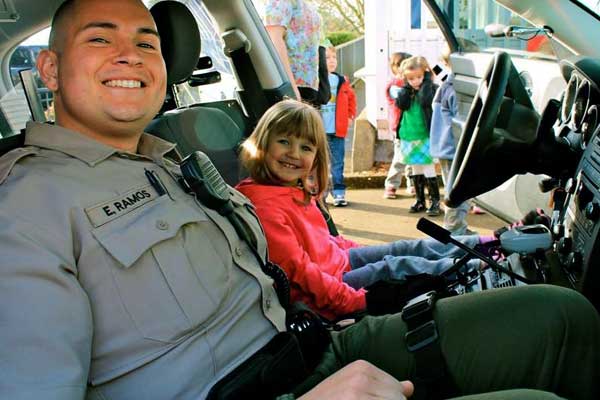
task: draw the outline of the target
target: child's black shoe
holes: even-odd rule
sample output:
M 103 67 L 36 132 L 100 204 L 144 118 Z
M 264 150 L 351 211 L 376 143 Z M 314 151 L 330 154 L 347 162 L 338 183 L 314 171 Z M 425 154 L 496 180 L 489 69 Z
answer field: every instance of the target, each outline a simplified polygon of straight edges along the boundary
M 410 206 L 409 213 L 418 213 L 426 211 L 426 206 L 424 202 L 420 201 L 416 201 L 411 207 Z
M 439 216 L 441 213 L 440 205 L 439 201 L 432 201 L 431 206 L 426 210 L 426 214 L 429 216 Z

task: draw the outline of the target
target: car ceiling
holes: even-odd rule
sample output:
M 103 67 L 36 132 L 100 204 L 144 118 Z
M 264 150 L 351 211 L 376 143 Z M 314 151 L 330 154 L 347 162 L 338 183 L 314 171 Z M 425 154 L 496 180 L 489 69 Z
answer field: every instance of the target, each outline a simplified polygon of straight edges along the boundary
M 570 48 L 579 55 L 583 55 L 595 58 L 600 58 L 600 47 L 594 39 L 600 37 L 600 21 L 569 0 L 495 0 L 500 4 L 518 14 L 535 25 L 549 25 L 554 31 L 554 35 L 561 43 Z
M 34 33 L 48 26 L 51 18 L 54 12 L 63 0 L 47 0 L 43 1 L 35 0 L 4 0 L 0 5 L 0 9 L 6 6 L 10 10 L 11 4 L 19 17 L 18 22 L 0 22 L 0 33 L 1 37 L 0 50 L 3 53 Z

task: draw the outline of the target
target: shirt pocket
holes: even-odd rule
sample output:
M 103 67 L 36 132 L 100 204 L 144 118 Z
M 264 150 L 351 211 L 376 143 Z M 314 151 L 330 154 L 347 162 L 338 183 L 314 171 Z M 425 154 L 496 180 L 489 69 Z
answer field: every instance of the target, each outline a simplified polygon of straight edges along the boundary
M 125 309 L 135 326 L 144 338 L 170 343 L 175 342 L 193 330 L 199 329 L 216 314 L 229 289 L 230 281 L 230 266 L 211 242 L 219 233 L 201 209 L 191 202 L 181 201 L 173 202 L 166 196 L 162 196 L 151 204 L 117 219 L 94 230 L 93 235 L 115 262 L 111 269 L 116 290 Z

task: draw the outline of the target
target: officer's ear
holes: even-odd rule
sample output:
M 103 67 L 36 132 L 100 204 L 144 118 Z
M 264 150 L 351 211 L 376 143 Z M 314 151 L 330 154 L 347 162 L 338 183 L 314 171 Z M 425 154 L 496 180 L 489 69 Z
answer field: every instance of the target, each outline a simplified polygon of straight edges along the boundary
M 45 49 L 40 52 L 37 58 L 36 65 L 40 75 L 40 77 L 49 90 L 53 92 L 57 91 L 59 86 L 58 81 L 58 58 L 56 52 L 49 50 Z

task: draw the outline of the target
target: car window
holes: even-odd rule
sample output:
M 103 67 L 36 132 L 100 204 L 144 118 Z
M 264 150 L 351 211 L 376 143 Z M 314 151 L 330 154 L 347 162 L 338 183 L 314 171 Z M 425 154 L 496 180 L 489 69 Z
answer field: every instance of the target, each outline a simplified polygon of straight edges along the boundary
M 25 126 L 26 122 L 31 119 L 31 115 L 20 78 L 19 71 L 28 69 L 32 69 L 34 78 L 38 88 L 37 93 L 43 107 L 45 115 L 47 120 L 54 120 L 53 107 L 53 97 L 52 92 L 47 89 L 42 82 L 35 66 L 35 61 L 38 54 L 42 49 L 47 48 L 49 29 L 45 29 L 20 43 L 14 50 L 9 61 L 10 76 L 13 87 L 0 97 L 0 132 L 2 137 L 18 134 Z
M 492 52 L 501 49 L 515 55 L 554 59 L 561 58 L 572 53 L 559 43 L 544 34 L 532 35 L 521 37 L 508 37 L 492 38 L 485 33 L 485 27 L 493 24 L 512 25 L 523 27 L 535 27 L 527 21 L 491 0 L 461 0 L 457 1 L 435 0 L 445 16 L 463 52 L 488 51 Z
M 209 56 L 212 61 L 212 66 L 209 70 L 195 71 L 194 74 L 199 74 L 211 71 L 218 71 L 220 74 L 220 81 L 213 83 L 200 86 L 192 86 L 187 82 L 175 85 L 174 90 L 177 102 L 180 107 L 187 106 L 193 104 L 225 100 L 235 98 L 236 92 L 238 85 L 229 60 L 225 55 L 223 51 L 224 45 L 216 28 L 214 20 L 205 7 L 197 2 L 182 1 L 190 10 L 196 19 L 200 31 L 201 41 L 201 56 Z M 145 4 L 149 7 L 158 2 L 158 0 L 144 0 Z

